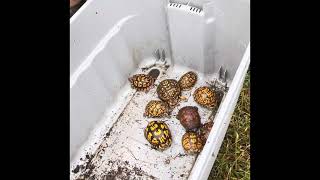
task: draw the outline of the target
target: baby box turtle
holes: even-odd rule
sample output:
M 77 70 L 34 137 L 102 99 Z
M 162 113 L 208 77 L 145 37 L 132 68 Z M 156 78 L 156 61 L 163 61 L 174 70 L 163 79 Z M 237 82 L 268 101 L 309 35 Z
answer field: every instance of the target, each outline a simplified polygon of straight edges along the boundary
M 167 117 L 169 114 L 169 109 L 168 105 L 164 102 L 160 100 L 151 100 L 146 106 L 144 116 L 149 117 L 154 117 L 152 118 L 159 117 Z
M 158 150 L 164 150 L 171 146 L 172 140 L 171 133 L 166 123 L 162 121 L 150 121 L 144 131 L 145 138 L 146 138 L 148 142 L 152 145 L 152 147 Z
M 200 131 L 200 137 L 202 140 L 204 144 L 206 142 L 211 130 L 213 125 L 213 121 L 210 121 L 206 123 L 201 126 Z
M 178 82 L 181 89 L 182 90 L 184 91 L 189 90 L 194 86 L 197 81 L 197 74 L 194 72 L 190 71 L 188 72 L 181 77 Z
M 206 86 L 204 86 L 195 90 L 194 94 L 193 95 L 195 101 L 200 105 L 204 107 L 212 109 L 213 108 L 217 105 L 216 93 L 210 88 Z
M 179 103 L 179 101 L 181 93 L 181 89 L 177 81 L 173 79 L 166 79 L 162 81 L 161 81 L 158 86 L 157 89 L 157 93 L 159 98 L 164 101 L 167 102 L 170 107 L 173 107 Z
M 182 145 L 187 154 L 195 154 L 200 153 L 203 147 L 203 143 L 201 139 L 197 133 L 189 131 L 184 134 L 182 138 Z
M 151 75 L 145 74 L 136 74 L 134 75 L 128 79 L 130 82 L 132 87 L 139 91 L 143 91 L 148 92 L 150 89 L 154 84 L 155 78 L 154 79 Z
M 186 106 L 182 108 L 178 111 L 177 119 L 180 120 L 181 125 L 188 131 L 190 130 L 193 131 L 198 129 L 201 125 L 200 116 L 198 112 L 198 108 L 194 106 Z

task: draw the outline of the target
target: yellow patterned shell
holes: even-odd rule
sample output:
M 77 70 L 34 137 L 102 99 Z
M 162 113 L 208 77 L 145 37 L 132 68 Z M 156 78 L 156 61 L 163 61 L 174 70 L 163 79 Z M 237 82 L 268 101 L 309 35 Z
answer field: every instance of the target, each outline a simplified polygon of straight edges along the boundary
M 207 108 L 214 108 L 217 104 L 217 98 L 215 92 L 210 88 L 206 86 L 204 86 L 195 90 L 194 94 L 193 95 L 195 101 L 200 105 Z
M 164 150 L 171 146 L 172 140 L 171 133 L 166 123 L 162 121 L 150 121 L 144 131 L 144 133 L 145 137 L 150 144 L 156 149 L 160 150 Z
M 170 107 L 174 106 L 178 104 L 181 93 L 181 89 L 177 81 L 173 79 L 166 79 L 162 81 L 161 81 L 158 86 L 157 89 L 157 93 L 159 98 L 164 101 L 168 103 Z
M 182 138 L 182 145 L 185 151 L 189 154 L 195 154 L 200 153 L 203 147 L 203 143 L 201 139 L 197 133 L 193 132 L 190 131 L 185 133 Z
M 197 81 L 197 74 L 195 72 L 189 71 L 191 72 L 188 72 L 182 76 L 178 82 L 181 89 L 182 90 L 189 90 L 194 86 Z
M 130 79 L 129 77 L 129 81 L 131 82 L 132 87 L 138 90 L 139 91 L 145 91 L 149 90 L 152 85 L 153 85 L 155 80 L 152 76 L 145 74 L 135 74 L 137 75 L 133 75 Z
M 159 117 L 163 117 L 168 116 L 169 112 L 169 108 L 167 104 L 164 102 L 160 100 L 151 100 L 146 106 L 145 110 L 145 114 L 143 114 L 147 117 L 154 117 L 152 118 Z

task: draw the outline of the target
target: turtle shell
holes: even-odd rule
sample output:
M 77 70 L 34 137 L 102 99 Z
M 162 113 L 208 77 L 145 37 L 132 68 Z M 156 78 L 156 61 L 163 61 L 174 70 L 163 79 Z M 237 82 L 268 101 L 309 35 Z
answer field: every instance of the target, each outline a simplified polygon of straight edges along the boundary
M 193 95 L 195 101 L 200 105 L 204 107 L 212 109 L 213 108 L 217 105 L 217 100 L 216 93 L 210 88 L 206 86 L 204 86 L 197 89 L 196 89 Z
M 198 108 L 194 106 L 186 106 L 182 108 L 181 108 L 178 113 L 177 118 L 185 129 L 188 131 L 191 130 L 197 130 L 201 125 L 200 116 L 198 112 Z
M 200 137 L 204 143 L 206 142 L 208 137 L 213 125 L 213 121 L 210 121 L 206 123 L 201 126 L 200 131 Z
M 152 147 L 158 150 L 164 150 L 171 146 L 172 140 L 171 133 L 166 123 L 162 121 L 150 121 L 144 131 L 145 138 L 146 138 L 148 142 L 152 145 Z
M 184 134 L 182 138 L 182 145 L 187 154 L 195 154 L 200 153 L 203 147 L 203 143 L 200 137 L 197 133 L 189 131 Z
M 164 101 L 168 103 L 170 107 L 174 106 L 178 104 L 181 93 L 181 89 L 177 81 L 173 79 L 166 79 L 162 81 L 161 81 L 158 86 L 157 89 L 157 93 L 159 98 Z
M 131 83 L 132 87 L 138 90 L 139 91 L 148 91 L 154 84 L 155 79 L 151 76 L 146 74 L 136 74 L 129 78 L 129 80 Z
M 181 89 L 182 90 L 187 91 L 185 90 L 190 90 L 195 84 L 197 81 L 197 74 L 195 72 L 191 71 L 188 72 L 181 77 L 178 82 Z
M 144 115 L 147 117 L 163 117 L 168 116 L 169 112 L 169 108 L 167 104 L 164 102 L 160 100 L 151 100 L 146 106 Z

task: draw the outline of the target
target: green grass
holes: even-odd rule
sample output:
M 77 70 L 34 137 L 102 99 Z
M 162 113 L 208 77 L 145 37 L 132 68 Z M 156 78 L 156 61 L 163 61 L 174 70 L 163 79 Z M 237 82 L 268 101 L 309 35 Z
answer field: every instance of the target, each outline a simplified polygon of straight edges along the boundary
M 228 129 L 222 145 L 208 180 L 250 180 L 250 72 L 248 72 L 238 101 Z

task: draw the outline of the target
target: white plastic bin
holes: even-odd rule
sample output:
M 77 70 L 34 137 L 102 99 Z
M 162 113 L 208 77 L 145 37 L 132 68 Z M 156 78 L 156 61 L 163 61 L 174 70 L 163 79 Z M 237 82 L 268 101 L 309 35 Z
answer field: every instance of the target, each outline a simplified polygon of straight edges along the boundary
M 155 0 L 89 0 L 70 18 L 70 147 L 71 179 L 110 179 L 115 177 L 123 179 L 207 179 L 224 137 L 241 89 L 250 61 L 250 0 L 207 0 L 189 1 L 183 0 L 177 1 Z M 166 120 L 173 133 L 173 144 L 167 151 L 160 152 L 150 148 L 147 142 L 143 137 L 143 130 L 149 119 L 143 118 L 142 113 L 148 100 L 157 98 L 154 87 L 148 94 L 137 92 L 129 86 L 128 77 L 136 73 L 146 73 L 155 67 L 161 72 L 155 84 L 168 77 L 178 79 L 185 71 L 194 70 L 199 74 L 199 83 L 186 95 L 189 100 L 173 111 L 173 116 Z M 191 95 L 194 89 L 217 77 L 220 66 L 227 71 L 227 80 L 228 90 L 214 118 L 214 124 L 207 142 L 199 156 L 184 155 L 180 140 L 184 130 L 174 116 L 178 109 L 185 105 L 196 105 L 193 101 Z M 207 122 L 210 112 L 200 108 L 201 122 Z M 157 49 L 166 53 L 163 59 L 157 60 L 155 53 Z

